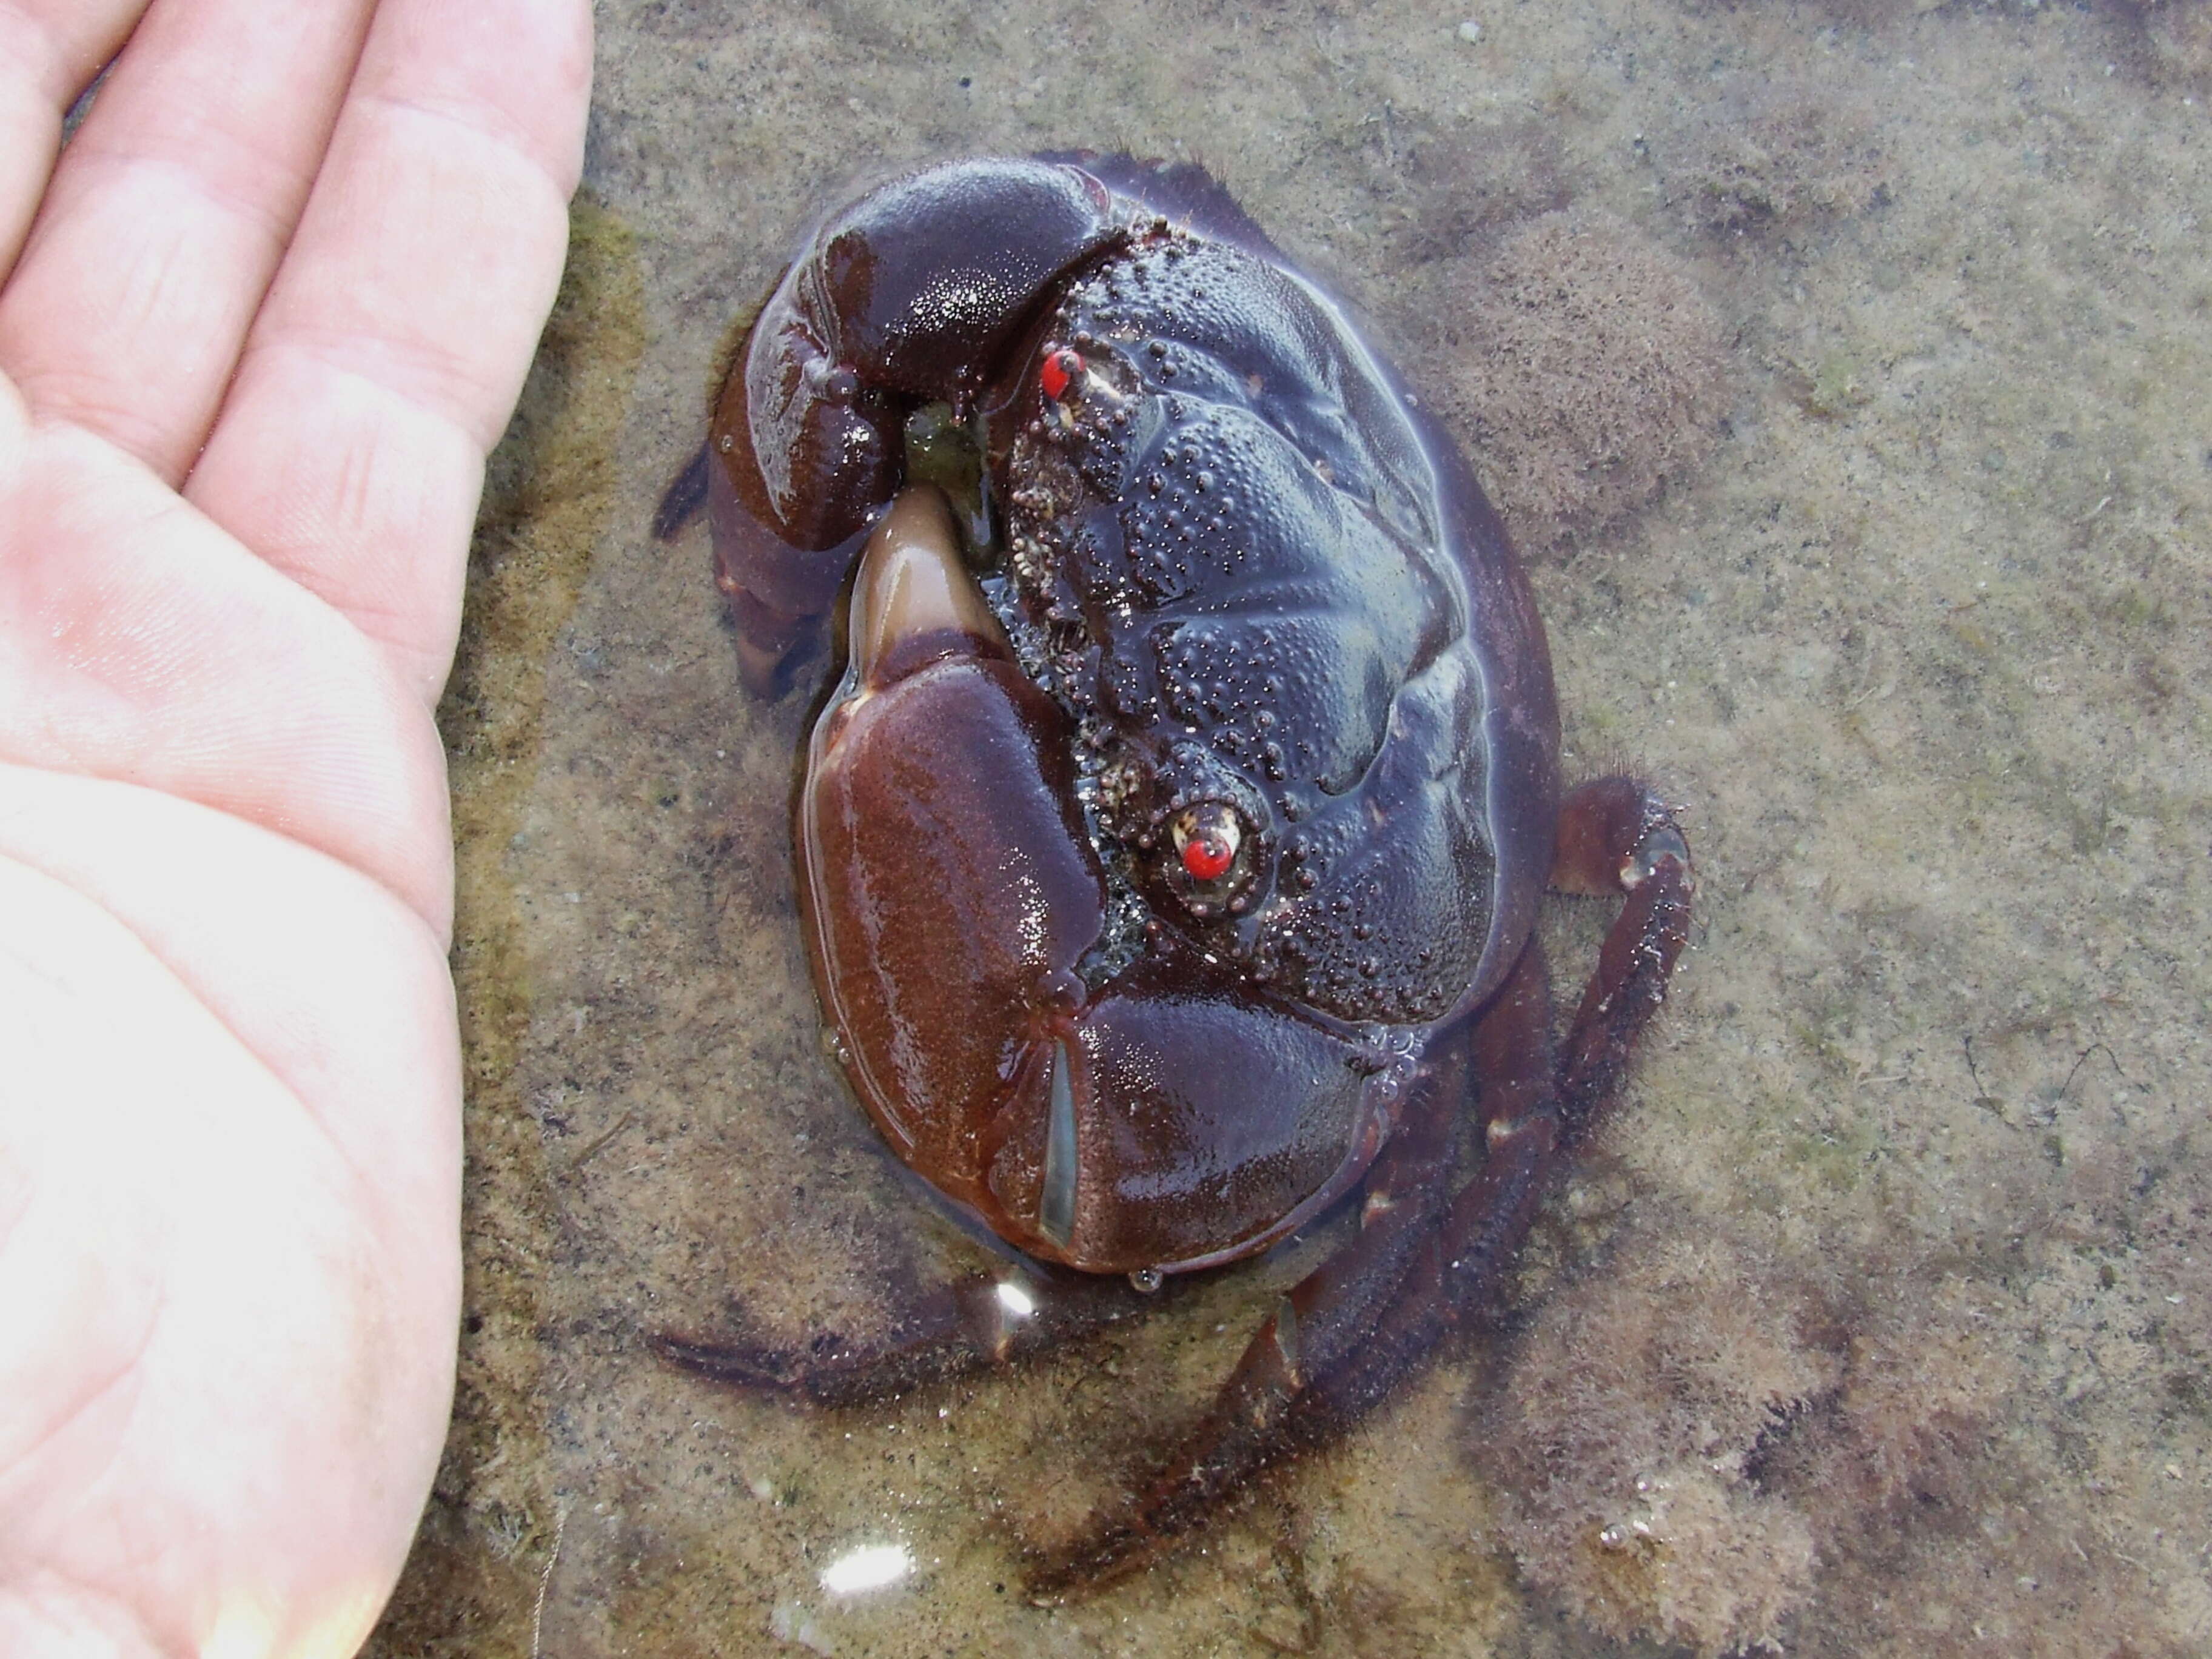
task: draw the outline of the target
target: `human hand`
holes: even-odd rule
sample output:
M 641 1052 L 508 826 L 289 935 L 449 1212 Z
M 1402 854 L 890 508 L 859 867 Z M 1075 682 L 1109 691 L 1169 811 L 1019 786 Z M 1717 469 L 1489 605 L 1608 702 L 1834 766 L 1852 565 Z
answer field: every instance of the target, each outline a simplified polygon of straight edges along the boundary
M 507 418 L 558 278 L 590 74 L 586 0 L 38 0 L 0 1 L 0 1653 L 344 1655 L 365 1637 L 399 1569 L 444 1438 L 459 1308 L 459 1070 L 447 945 L 452 866 L 442 754 L 430 714 L 450 664 L 483 457 Z M 62 110 L 128 35 L 129 44 L 57 165 Z

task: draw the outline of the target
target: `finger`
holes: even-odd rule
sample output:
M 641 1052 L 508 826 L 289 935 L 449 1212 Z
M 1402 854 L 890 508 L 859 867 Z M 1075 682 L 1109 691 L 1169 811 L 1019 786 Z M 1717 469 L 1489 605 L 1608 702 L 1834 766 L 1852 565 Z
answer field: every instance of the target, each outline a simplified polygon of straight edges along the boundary
M 69 0 L 0 0 L 0 278 L 12 265 L 52 173 L 60 144 L 65 113 L 100 66 L 121 46 L 144 0 L 105 0 L 102 4 Z
M 198 452 L 237 361 L 238 351 L 296 222 L 359 50 L 368 0 L 159 0 L 141 22 L 63 158 L 0 305 L 0 363 L 39 415 L 76 422 L 119 445 L 173 483 Z
M 189 499 L 268 560 L 356 622 L 427 702 L 434 702 L 449 666 L 483 459 L 508 418 L 557 283 L 566 242 L 566 203 L 577 181 L 590 72 L 590 16 L 585 0 L 386 0 L 373 29 L 313 194 L 250 338 L 228 399 L 188 486 Z
M 130 782 L 185 797 L 287 836 L 347 863 L 397 894 L 441 936 L 451 922 L 451 854 L 443 755 L 424 707 L 351 623 L 240 548 L 135 461 L 71 424 L 32 428 L 20 403 L 0 381 L 0 521 L 17 534 L 0 568 L 0 760 Z

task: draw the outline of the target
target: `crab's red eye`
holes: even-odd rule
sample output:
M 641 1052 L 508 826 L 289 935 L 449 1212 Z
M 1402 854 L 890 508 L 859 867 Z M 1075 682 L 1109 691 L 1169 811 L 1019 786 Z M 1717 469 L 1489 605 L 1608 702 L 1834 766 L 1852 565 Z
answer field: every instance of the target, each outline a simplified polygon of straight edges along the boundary
M 1081 355 L 1072 349 L 1063 347 L 1048 349 L 1044 356 L 1040 372 L 1040 385 L 1047 398 L 1057 402 L 1066 395 L 1069 387 L 1085 370 L 1085 363 Z
M 1243 829 L 1234 809 L 1218 801 L 1201 803 L 1179 812 L 1170 826 L 1176 853 L 1186 874 L 1197 883 L 1212 884 L 1226 875 L 1236 862 L 1243 838 Z
M 1234 860 L 1235 851 L 1224 837 L 1202 836 L 1188 842 L 1182 848 L 1181 856 L 1186 872 L 1194 879 L 1203 882 L 1213 881 L 1226 872 Z

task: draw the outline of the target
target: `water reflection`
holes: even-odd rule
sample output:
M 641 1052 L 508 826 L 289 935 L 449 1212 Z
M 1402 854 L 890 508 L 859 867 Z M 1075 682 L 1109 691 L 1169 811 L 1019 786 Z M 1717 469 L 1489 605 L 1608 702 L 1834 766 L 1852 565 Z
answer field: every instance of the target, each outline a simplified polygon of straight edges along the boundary
M 835 1595 L 848 1595 L 885 1588 L 902 1581 L 914 1569 L 914 1557 L 904 1545 L 877 1543 L 857 1546 L 836 1558 L 820 1575 L 822 1589 Z

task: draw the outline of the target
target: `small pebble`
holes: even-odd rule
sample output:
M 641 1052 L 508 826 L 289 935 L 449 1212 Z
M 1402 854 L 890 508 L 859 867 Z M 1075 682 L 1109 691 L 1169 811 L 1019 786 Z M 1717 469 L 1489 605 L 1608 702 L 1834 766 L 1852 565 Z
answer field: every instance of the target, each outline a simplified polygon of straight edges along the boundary
M 1462 21 L 1458 27 L 1456 33 L 1459 40 L 1468 44 L 1479 43 L 1482 33 L 1481 27 L 1478 21 L 1470 19 Z

